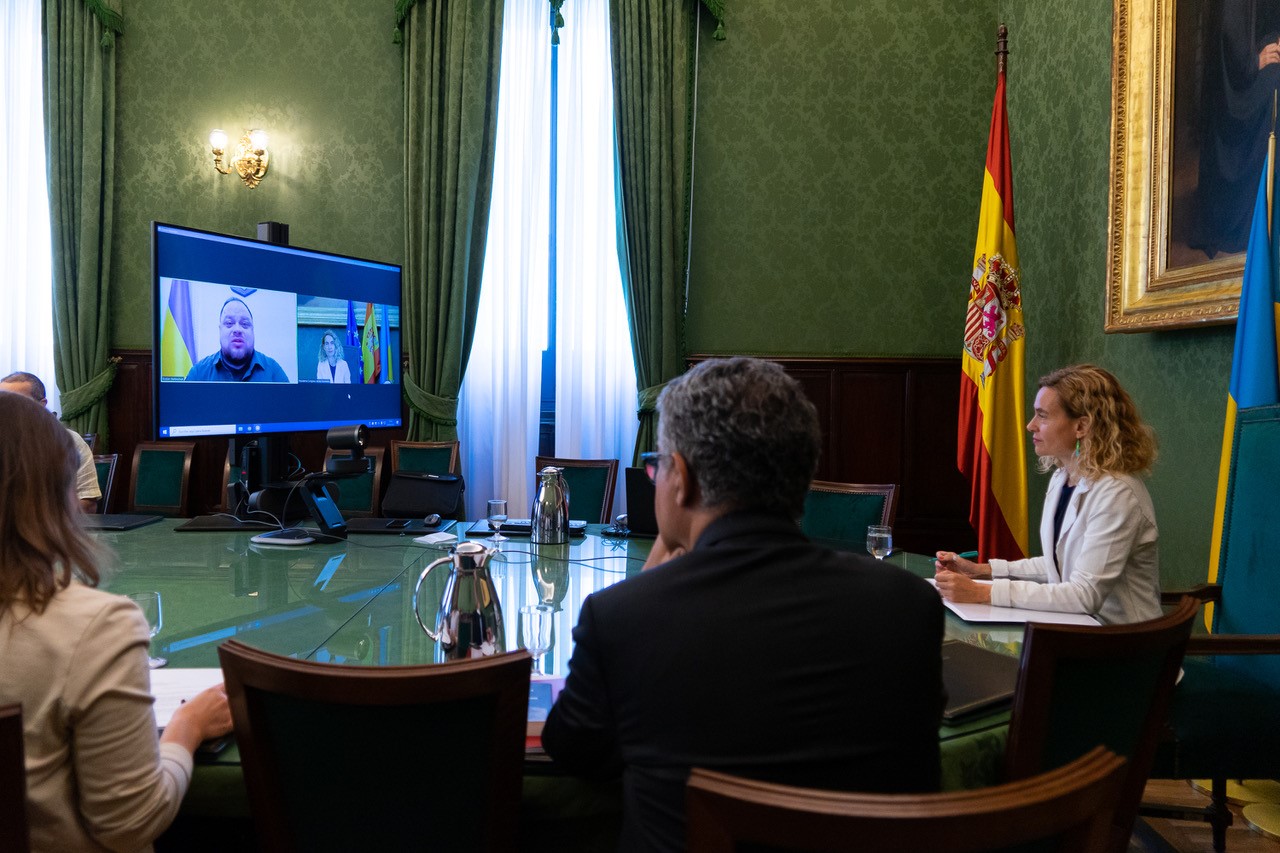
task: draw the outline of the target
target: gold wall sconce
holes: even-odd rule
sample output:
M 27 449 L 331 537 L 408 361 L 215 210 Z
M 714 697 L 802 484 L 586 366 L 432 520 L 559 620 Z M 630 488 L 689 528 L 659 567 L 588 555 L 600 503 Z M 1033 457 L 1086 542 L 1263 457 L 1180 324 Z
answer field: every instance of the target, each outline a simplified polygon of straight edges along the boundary
M 265 131 L 258 129 L 248 130 L 240 139 L 228 166 L 224 166 L 223 158 L 226 152 L 228 141 L 227 134 L 218 128 L 210 132 L 209 141 L 214 158 L 214 167 L 220 174 L 230 174 L 233 169 L 250 189 L 256 187 L 268 170 L 269 154 L 267 150 L 268 135 Z

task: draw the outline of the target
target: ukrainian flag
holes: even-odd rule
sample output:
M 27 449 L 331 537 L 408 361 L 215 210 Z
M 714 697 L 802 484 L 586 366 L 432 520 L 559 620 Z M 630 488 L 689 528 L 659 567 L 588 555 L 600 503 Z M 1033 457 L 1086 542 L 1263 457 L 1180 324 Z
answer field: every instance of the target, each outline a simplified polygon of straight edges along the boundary
M 1237 412 L 1243 409 L 1280 403 L 1280 351 L 1277 344 L 1277 328 L 1280 324 L 1280 287 L 1278 253 L 1280 246 L 1272 213 L 1273 189 L 1275 185 L 1275 135 L 1273 131 L 1270 139 L 1267 163 L 1260 181 L 1248 245 L 1237 319 L 1236 336 L 1215 507 L 1208 579 L 1211 583 L 1217 580 L 1221 548 L 1225 507 Z M 1212 608 L 1206 608 L 1207 623 L 1212 624 Z M 1247 465 L 1247 460 L 1238 460 L 1238 465 Z
M 193 329 L 189 281 L 175 280 L 171 285 L 161 331 L 161 376 L 167 378 L 185 378 L 194 364 L 195 341 Z

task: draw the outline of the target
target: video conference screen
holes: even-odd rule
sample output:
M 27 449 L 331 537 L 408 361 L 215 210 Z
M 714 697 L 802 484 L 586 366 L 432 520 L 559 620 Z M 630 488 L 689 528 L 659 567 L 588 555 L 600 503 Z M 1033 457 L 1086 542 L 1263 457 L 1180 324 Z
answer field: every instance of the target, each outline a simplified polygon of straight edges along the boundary
M 293 432 L 361 423 L 373 428 L 401 426 L 401 270 L 399 266 L 153 222 L 153 380 L 154 424 L 158 438 Z

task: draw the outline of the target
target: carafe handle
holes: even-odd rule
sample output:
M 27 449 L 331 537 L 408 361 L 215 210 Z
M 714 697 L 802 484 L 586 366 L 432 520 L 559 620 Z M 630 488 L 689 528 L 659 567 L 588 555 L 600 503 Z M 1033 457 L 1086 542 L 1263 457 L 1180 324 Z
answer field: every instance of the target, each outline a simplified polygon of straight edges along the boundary
M 435 642 L 439 642 L 440 636 L 439 626 L 434 630 L 430 628 L 423 622 L 419 609 L 418 603 L 420 587 L 432 570 L 443 563 L 450 562 L 454 559 L 452 555 L 447 555 L 432 562 L 422 571 L 415 585 L 412 597 L 412 608 L 417 622 L 424 632 Z

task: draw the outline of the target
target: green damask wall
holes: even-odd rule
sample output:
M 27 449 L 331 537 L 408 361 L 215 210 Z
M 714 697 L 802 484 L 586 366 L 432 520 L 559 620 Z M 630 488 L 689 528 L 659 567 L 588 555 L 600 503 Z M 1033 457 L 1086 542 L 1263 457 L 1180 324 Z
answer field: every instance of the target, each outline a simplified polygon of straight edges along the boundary
M 995 2 L 936 3 L 929 0 L 819 0 L 802 4 L 736 0 L 729 9 L 727 41 L 712 41 L 704 27 L 700 53 L 687 347 L 690 352 L 790 354 L 950 354 L 956 351 L 970 273 L 994 80 Z
M 813 3 L 800 8 L 759 0 L 735 0 L 730 11 L 728 41 L 702 40 L 687 345 L 689 352 L 839 355 L 878 354 L 956 354 L 971 259 L 994 79 L 990 50 L 1000 20 L 1011 27 L 1009 101 L 1019 250 L 1027 305 L 1029 380 L 1057 366 L 1088 359 L 1119 375 L 1159 434 L 1163 456 L 1149 484 L 1160 524 L 1163 573 L 1168 587 L 1203 580 L 1207 564 L 1212 507 L 1234 333 L 1233 326 L 1135 335 L 1103 335 L 1109 151 L 1112 0 L 1030 0 L 953 4 L 923 2 Z M 1044 479 L 1032 474 L 1031 516 L 1039 518 Z
M 150 222 L 154 220 L 253 237 L 259 220 L 289 222 L 293 244 L 394 262 L 403 260 L 401 52 L 392 41 L 392 3 L 339 0 L 277 0 L 269 5 L 241 0 L 213 3 L 131 0 L 125 6 L 127 32 L 118 41 L 118 104 L 115 233 L 111 268 L 115 290 L 112 341 L 117 348 L 150 346 Z M 234 176 L 214 172 L 207 137 L 213 127 L 221 127 L 234 139 L 247 127 L 262 127 L 270 133 L 271 170 L 259 187 L 249 190 Z

